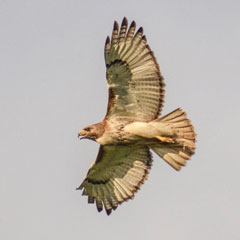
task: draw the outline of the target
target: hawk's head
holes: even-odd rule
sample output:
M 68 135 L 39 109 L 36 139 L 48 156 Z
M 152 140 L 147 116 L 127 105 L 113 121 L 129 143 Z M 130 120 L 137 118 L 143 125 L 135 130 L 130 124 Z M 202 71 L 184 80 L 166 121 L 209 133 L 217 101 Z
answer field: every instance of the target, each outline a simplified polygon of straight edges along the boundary
M 95 141 L 97 139 L 102 136 L 102 135 L 104 131 L 104 127 L 102 123 L 97 123 L 99 124 L 96 124 L 86 127 L 83 129 L 78 133 L 78 137 L 80 137 L 80 139 L 90 139 Z

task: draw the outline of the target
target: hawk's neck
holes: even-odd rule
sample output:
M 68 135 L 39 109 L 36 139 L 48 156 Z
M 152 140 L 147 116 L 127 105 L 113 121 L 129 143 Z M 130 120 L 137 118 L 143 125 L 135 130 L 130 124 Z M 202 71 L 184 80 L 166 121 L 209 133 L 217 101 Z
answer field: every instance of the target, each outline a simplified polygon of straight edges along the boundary
M 99 138 L 104 134 L 105 130 L 105 126 L 104 122 L 99 122 L 101 123 L 98 123 L 91 126 L 94 126 L 95 134 L 96 134 L 96 138 Z

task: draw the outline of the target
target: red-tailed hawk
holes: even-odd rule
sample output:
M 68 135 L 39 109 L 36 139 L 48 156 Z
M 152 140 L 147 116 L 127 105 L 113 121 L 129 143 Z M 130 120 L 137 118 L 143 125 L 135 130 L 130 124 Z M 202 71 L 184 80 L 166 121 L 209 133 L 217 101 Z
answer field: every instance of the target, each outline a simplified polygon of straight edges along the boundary
M 79 137 L 93 140 L 99 143 L 100 147 L 97 158 L 89 170 L 85 179 L 78 189 L 83 189 L 83 195 L 87 195 L 89 204 L 96 202 L 98 212 L 102 210 L 104 206 L 108 215 L 114 210 L 123 202 L 133 197 L 136 192 L 147 179 L 152 163 L 151 149 L 171 166 L 176 170 L 180 170 L 193 155 L 196 147 L 196 134 L 193 126 L 183 110 L 177 109 L 165 116 L 159 118 L 164 103 L 165 87 L 164 80 L 160 72 L 159 66 L 155 57 L 147 43 L 146 37 L 145 37 L 141 26 L 135 34 L 136 23 L 132 22 L 128 29 L 128 23 L 126 18 L 124 18 L 121 25 L 120 32 L 117 22 L 114 22 L 113 30 L 111 40 L 107 37 L 105 45 L 105 59 L 107 71 L 107 80 L 109 95 L 107 113 L 103 121 L 85 128 L 79 132 Z

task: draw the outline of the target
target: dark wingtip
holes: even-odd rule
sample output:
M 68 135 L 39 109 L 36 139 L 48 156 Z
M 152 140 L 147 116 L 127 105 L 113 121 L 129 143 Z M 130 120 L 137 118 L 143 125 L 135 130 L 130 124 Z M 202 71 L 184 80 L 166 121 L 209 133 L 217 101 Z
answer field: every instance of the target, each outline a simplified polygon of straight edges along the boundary
M 105 45 L 110 43 L 110 37 L 108 35 L 106 39 Z
M 106 209 L 106 213 L 109 217 L 110 213 L 111 215 L 112 209 Z
M 142 37 L 142 41 L 143 40 L 147 42 L 147 39 L 145 35 Z
M 117 30 L 118 32 L 119 27 L 117 22 L 115 20 L 114 23 L 113 30 Z
M 115 210 L 116 210 L 118 206 L 112 206 L 114 211 Z
M 136 26 L 135 20 L 134 22 L 133 20 L 130 26 L 130 28 L 135 28 Z
M 128 21 L 126 17 L 124 17 L 122 21 L 121 27 L 122 26 L 127 26 L 128 25 Z
M 143 29 L 144 28 L 140 27 L 137 32 L 136 34 L 143 33 Z
M 103 209 L 104 208 L 100 207 L 97 206 L 98 213 L 99 211 L 100 213 Z

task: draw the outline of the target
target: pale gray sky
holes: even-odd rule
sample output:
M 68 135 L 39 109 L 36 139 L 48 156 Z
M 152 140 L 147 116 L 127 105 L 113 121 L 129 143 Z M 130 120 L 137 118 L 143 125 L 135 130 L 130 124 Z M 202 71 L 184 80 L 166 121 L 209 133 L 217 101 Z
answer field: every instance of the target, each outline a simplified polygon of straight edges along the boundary
M 178 1 L 158 0 L 138 1 L 90 1 L 76 0 L 34 1 L 0 0 L 0 185 L 0 239 L 8 240 L 83 239 L 102 239 L 107 240 L 134 239 L 223 240 L 240 240 L 240 200 L 239 173 L 240 161 L 238 151 L 239 144 L 240 100 L 239 92 L 240 84 L 240 30 L 240 0 Z M 163 113 L 167 113 L 181 106 L 188 114 L 196 128 L 198 135 L 197 151 L 191 162 L 180 172 L 176 172 L 154 154 L 154 164 L 148 181 L 137 194 L 134 200 L 123 204 L 109 218 L 103 213 L 99 214 L 94 205 L 88 205 L 86 197 L 82 197 L 80 191 L 75 191 L 84 178 L 89 167 L 96 157 L 98 145 L 91 141 L 78 141 L 77 132 L 84 126 L 101 121 L 105 115 L 107 104 L 107 92 L 103 48 L 106 36 L 111 34 L 113 20 L 121 21 L 125 15 L 129 21 L 135 20 L 138 27 L 143 26 L 149 43 L 157 58 L 167 85 L 166 102 Z

